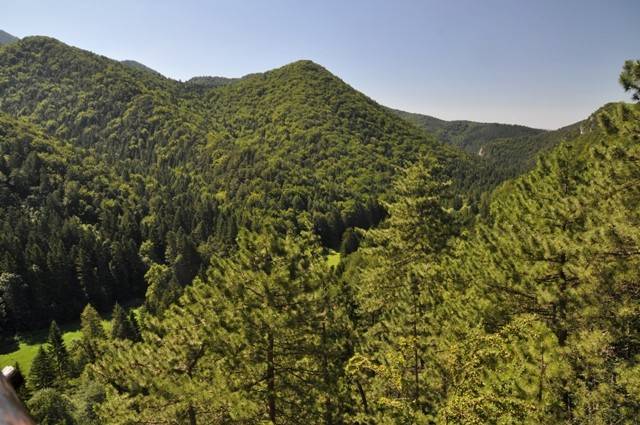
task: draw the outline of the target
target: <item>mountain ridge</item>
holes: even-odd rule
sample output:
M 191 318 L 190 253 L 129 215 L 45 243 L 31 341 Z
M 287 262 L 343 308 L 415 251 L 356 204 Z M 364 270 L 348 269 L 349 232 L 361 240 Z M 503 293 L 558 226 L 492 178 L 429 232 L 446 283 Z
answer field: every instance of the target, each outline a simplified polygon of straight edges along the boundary
M 510 138 L 524 136 L 529 136 L 542 133 L 548 130 L 537 129 L 517 124 L 508 124 L 493 122 L 477 122 L 469 120 L 453 120 L 449 121 L 427 115 L 408 112 L 396 109 L 391 109 L 394 113 L 436 135 L 440 140 L 458 147 L 472 154 L 477 154 L 482 145 L 495 139 Z

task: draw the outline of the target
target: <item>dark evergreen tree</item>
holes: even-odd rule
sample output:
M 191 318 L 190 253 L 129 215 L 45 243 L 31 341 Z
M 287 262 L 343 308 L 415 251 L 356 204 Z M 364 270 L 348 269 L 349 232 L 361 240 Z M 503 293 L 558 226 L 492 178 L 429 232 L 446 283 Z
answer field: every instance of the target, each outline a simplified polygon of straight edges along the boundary
M 134 312 L 132 311 L 128 314 L 117 302 L 113 310 L 112 317 L 111 338 L 116 339 L 128 339 L 136 342 L 140 337 L 137 321 Z
M 130 339 L 134 341 L 141 341 L 141 332 L 139 323 L 138 319 L 134 310 L 130 310 L 127 319 L 128 334 Z
M 52 387 L 54 386 L 58 375 L 51 357 L 48 351 L 42 346 L 40 346 L 37 353 L 32 362 L 29 374 L 29 385 L 32 389 L 37 390 Z
M 31 325 L 30 321 L 31 319 L 29 313 L 31 310 L 29 303 L 29 289 L 20 275 L 9 273 L 2 273 L 0 276 L 0 296 L 4 302 L 7 318 L 11 322 L 13 327 L 17 330 L 28 329 Z
M 338 301 L 337 288 L 315 239 L 309 231 L 297 236 L 278 237 L 275 233 L 253 234 L 242 232 L 239 241 L 239 252 L 230 259 L 217 258 L 208 275 L 208 283 L 199 281 L 184 294 L 177 305 L 165 311 L 163 320 L 146 322 L 143 343 L 134 345 L 122 340 L 93 369 L 97 377 L 127 397 L 109 396 L 105 415 L 127 415 L 124 411 L 136 403 L 142 416 L 175 420 L 221 423 L 232 418 L 250 421 L 265 419 L 276 423 L 289 423 L 303 417 L 315 422 L 340 423 L 344 408 L 341 404 L 341 362 L 346 360 L 342 336 L 346 326 Z M 173 380 L 180 392 L 157 392 L 153 388 L 140 389 L 139 382 L 145 376 Z M 159 412 L 159 407 L 168 403 L 173 407 Z M 172 364 L 183 365 L 175 369 Z
M 69 378 L 71 371 L 71 366 L 70 357 L 63 339 L 61 331 L 56 322 L 52 321 L 50 326 L 47 340 L 48 344 L 48 352 L 56 374 L 56 380 L 63 381 Z

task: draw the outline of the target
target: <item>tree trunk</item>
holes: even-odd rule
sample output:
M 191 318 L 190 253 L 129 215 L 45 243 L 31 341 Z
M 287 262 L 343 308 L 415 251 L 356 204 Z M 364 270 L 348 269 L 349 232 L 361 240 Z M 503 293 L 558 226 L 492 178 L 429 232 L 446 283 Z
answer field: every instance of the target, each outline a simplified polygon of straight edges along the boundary
M 359 380 L 355 380 L 358 391 L 360 395 L 364 410 L 366 414 L 369 414 L 368 402 L 367 401 L 366 394 Z

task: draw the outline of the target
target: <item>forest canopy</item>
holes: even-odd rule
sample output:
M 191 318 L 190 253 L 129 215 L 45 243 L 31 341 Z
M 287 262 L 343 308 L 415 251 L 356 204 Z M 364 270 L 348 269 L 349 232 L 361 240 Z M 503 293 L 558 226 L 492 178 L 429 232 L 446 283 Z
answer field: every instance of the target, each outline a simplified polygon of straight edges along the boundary
M 579 123 L 554 131 L 467 122 L 449 122 L 389 110 L 360 93 L 317 64 L 306 60 L 236 80 L 202 76 L 183 84 L 131 63 L 120 63 L 44 37 L 29 37 L 0 47 L 0 336 L 8 347 L 29 330 L 48 328 L 46 343 L 37 348 L 21 396 L 38 423 L 57 424 L 448 424 L 633 423 L 640 414 L 640 113 L 639 104 L 611 103 Z M 637 101 L 638 61 L 625 62 L 619 82 Z M 79 320 L 79 338 L 68 344 L 58 323 Z

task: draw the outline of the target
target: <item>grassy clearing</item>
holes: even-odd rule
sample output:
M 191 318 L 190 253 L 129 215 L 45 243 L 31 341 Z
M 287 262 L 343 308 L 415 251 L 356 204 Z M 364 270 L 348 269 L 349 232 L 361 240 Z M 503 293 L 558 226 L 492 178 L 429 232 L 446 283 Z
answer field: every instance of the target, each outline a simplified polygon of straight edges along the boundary
M 28 375 L 33 359 L 37 353 L 39 347 L 47 341 L 49 327 L 46 328 L 20 334 L 16 338 L 16 343 L 9 346 L 5 345 L 0 345 L 0 368 L 18 363 L 24 375 Z M 80 320 L 65 324 L 59 325 L 63 335 L 63 339 L 68 349 L 73 342 L 79 340 L 82 335 L 80 329 Z M 133 300 L 131 302 L 121 305 L 126 309 L 131 307 L 137 316 L 142 300 Z M 111 314 L 105 314 L 102 323 L 107 333 L 111 331 Z
M 48 334 L 48 328 L 17 335 L 17 345 L 9 347 L 5 346 L 0 348 L 0 368 L 18 363 L 24 375 L 28 375 L 32 362 L 40 346 L 46 342 Z M 73 342 L 81 338 L 80 321 L 60 326 L 65 344 L 68 349 Z M 107 331 L 110 327 L 110 321 L 104 320 L 103 325 Z

